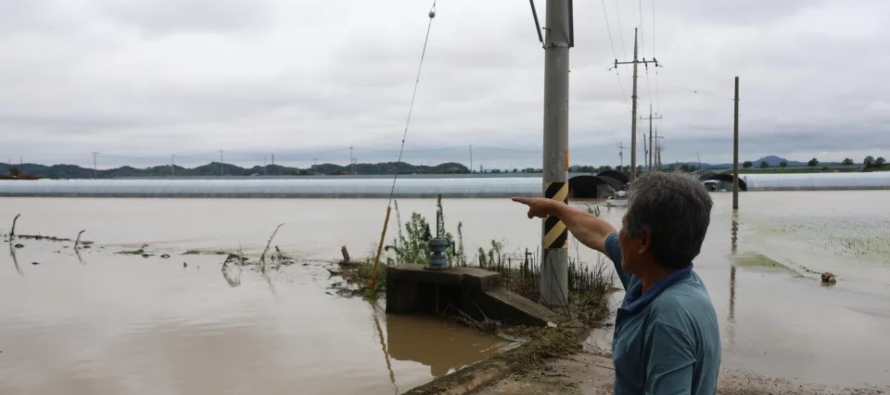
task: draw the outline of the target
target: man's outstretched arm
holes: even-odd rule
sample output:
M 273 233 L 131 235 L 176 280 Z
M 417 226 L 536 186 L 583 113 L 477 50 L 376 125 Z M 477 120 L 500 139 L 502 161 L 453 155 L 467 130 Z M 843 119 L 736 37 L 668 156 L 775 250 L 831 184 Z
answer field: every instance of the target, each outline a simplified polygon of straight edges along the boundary
M 606 221 L 596 216 L 563 203 L 551 199 L 539 198 L 513 197 L 513 201 L 527 205 L 529 209 L 528 214 L 529 218 L 546 218 L 550 216 L 558 217 L 577 240 L 588 247 L 610 256 L 606 249 L 605 242 L 608 235 L 617 232 L 615 228 Z

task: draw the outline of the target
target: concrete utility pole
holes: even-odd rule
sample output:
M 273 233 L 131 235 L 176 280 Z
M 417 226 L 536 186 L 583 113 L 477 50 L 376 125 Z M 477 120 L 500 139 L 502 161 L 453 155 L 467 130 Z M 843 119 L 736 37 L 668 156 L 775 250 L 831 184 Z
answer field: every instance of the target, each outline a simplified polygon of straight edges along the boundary
M 642 63 L 643 64 L 654 63 L 657 68 L 658 65 L 657 60 L 653 58 L 654 59 L 648 61 L 644 58 L 638 61 L 637 28 L 635 28 L 634 58 L 633 61 L 625 62 L 619 62 L 616 58 L 615 63 L 615 67 L 621 64 L 633 64 L 632 112 L 632 123 L 631 160 L 631 170 L 629 180 L 632 181 L 636 178 L 637 165 L 636 164 L 636 155 L 637 151 L 636 138 L 637 100 L 638 100 L 637 89 L 638 64 Z
M 273 153 L 271 156 L 271 165 L 275 166 L 275 156 Z
M 621 168 L 623 168 L 623 148 L 624 150 L 623 142 L 621 142 L 618 147 L 620 151 L 619 152 L 620 161 L 619 172 L 621 171 Z
M 644 136 L 643 137 L 643 169 L 649 169 L 649 153 L 652 149 L 652 147 L 646 145 L 646 132 L 642 132 L 644 133 L 639 133 Z M 648 144 L 652 144 L 651 142 Z
M 171 176 L 174 176 L 175 178 L 175 154 L 171 155 Z
M 661 145 L 659 141 L 659 135 L 658 137 L 657 126 L 654 132 L 654 142 L 655 146 L 654 163 L 653 168 L 656 172 L 661 170 L 660 159 L 660 155 Z
M 734 114 L 734 137 L 733 160 L 733 209 L 738 209 L 739 176 L 738 167 L 738 163 L 739 135 L 738 131 L 739 111 L 739 78 L 737 75 L 735 79 Z
M 97 166 L 97 162 L 98 152 L 93 152 L 94 168 L 93 178 L 95 179 L 98 178 Z
M 349 147 L 350 151 L 350 173 L 354 175 L 355 173 L 354 162 L 353 151 L 353 147 L 351 146 Z
M 653 159 L 654 155 L 654 151 L 653 147 L 656 147 L 653 143 L 653 127 L 652 120 L 657 119 L 662 119 L 661 115 L 657 115 L 653 116 L 652 106 L 650 102 L 650 114 L 648 118 L 640 117 L 640 120 L 649 120 L 649 141 L 648 164 L 649 164 L 647 169 L 651 171 L 654 167 L 654 163 Z
M 224 175 L 223 166 L 223 150 L 220 150 L 220 176 L 222 176 Z
M 546 0 L 545 38 L 543 42 L 545 51 L 543 165 L 544 197 L 568 204 L 569 187 L 567 177 L 569 165 L 568 149 L 569 63 L 570 49 L 573 45 L 573 29 L 572 0 Z M 543 260 L 540 290 L 541 297 L 545 304 L 551 306 L 565 306 L 568 302 L 568 231 L 565 224 L 553 215 L 543 221 Z
M 648 160 L 651 147 L 648 147 L 646 141 L 646 137 L 645 133 L 642 133 L 643 140 L 644 156 L 643 158 L 644 160 L 643 168 L 648 169 L 649 165 Z
M 469 145 L 470 160 L 470 164 L 469 169 L 471 174 L 472 173 L 474 172 L 473 165 L 473 156 L 472 145 Z

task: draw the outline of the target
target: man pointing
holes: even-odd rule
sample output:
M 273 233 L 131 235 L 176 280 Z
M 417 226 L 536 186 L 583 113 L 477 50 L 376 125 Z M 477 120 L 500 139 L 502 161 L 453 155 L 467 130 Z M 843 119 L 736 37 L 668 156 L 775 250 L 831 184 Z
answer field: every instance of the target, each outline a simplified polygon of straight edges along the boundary
M 529 206 L 528 218 L 556 216 L 563 222 L 579 242 L 606 255 L 614 262 L 615 270 L 627 293 L 616 316 L 612 354 L 616 375 L 613 394 L 672 395 L 676 394 L 711 395 L 716 393 L 721 357 L 721 348 L 718 320 L 704 283 L 694 271 L 692 261 L 699 254 L 709 225 L 712 201 L 702 182 L 683 173 L 653 172 L 638 178 L 630 184 L 628 209 L 622 220 L 622 227 L 620 231 L 596 216 L 551 199 L 517 197 L 512 200 Z

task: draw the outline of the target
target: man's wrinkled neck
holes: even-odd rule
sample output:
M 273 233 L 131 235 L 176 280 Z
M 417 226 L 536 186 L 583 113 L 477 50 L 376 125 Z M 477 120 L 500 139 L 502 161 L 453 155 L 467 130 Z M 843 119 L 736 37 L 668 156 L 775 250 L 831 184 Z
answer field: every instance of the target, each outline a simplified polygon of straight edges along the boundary
M 661 280 L 672 273 L 672 271 L 652 261 L 651 261 L 646 264 L 646 270 L 638 275 L 642 285 L 642 294 L 644 294 Z

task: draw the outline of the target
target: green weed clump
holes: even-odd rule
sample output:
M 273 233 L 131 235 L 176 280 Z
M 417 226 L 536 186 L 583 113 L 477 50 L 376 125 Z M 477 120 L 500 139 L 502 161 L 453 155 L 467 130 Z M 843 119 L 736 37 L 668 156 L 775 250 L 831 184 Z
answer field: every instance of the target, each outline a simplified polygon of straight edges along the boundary
M 446 230 L 441 195 L 436 202 L 439 229 L 453 244 L 445 253 L 451 265 L 457 267 L 476 267 L 500 273 L 503 287 L 533 301 L 540 301 L 541 255 L 539 248 L 532 251 L 528 249 L 506 252 L 502 241 L 491 240 L 487 247 L 479 247 L 471 258 L 467 256 L 462 235 L 463 223 L 457 222 L 455 236 Z M 408 222 L 402 225 L 398 202 L 394 203 L 397 234 L 384 248 L 385 253 L 378 268 L 375 288 L 365 289 L 373 271 L 373 248 L 369 257 L 362 262 L 344 270 L 343 277 L 355 287 L 354 293 L 370 298 L 378 298 L 385 289 L 385 266 L 401 264 L 425 264 L 430 256 L 428 242 L 434 235 L 426 218 L 421 213 L 413 212 Z M 593 326 L 601 323 L 609 317 L 608 296 L 612 289 L 612 275 L 602 255 L 594 264 L 580 261 L 580 253 L 574 258 L 570 259 L 568 270 L 569 307 L 568 312 L 583 323 Z M 588 208 L 589 213 L 599 216 L 599 210 Z

